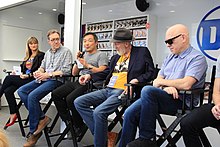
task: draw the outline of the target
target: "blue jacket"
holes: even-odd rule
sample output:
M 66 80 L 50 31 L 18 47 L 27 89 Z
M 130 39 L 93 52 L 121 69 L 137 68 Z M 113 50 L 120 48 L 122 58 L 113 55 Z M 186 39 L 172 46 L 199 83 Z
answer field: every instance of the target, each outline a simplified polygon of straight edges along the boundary
M 154 66 L 152 58 L 148 48 L 144 47 L 136 47 L 132 46 L 130 57 L 130 59 L 128 69 L 127 83 L 129 83 L 131 80 L 136 78 L 140 82 L 148 82 L 152 80 L 153 78 L 154 70 Z M 110 64 L 104 71 L 96 73 L 91 74 L 92 79 L 94 82 L 104 80 L 106 80 L 106 83 L 108 83 L 111 77 L 117 62 L 120 57 L 118 54 L 112 57 L 110 61 Z

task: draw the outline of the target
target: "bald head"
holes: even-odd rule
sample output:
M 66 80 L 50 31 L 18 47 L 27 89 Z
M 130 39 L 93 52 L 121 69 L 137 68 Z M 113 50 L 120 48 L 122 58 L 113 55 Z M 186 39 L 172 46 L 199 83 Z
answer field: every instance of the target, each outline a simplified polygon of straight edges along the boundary
M 189 32 L 186 26 L 181 24 L 177 24 L 172 26 L 167 30 L 166 35 L 166 40 L 175 36 L 180 35 L 178 34 L 183 34 L 187 36 L 188 37 L 189 36 Z

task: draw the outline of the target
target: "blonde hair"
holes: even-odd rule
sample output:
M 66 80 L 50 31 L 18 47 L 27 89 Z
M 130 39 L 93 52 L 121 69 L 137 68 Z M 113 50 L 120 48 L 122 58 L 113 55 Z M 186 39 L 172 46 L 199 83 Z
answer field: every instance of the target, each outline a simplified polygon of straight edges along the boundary
M 5 133 L 1 130 L 0 131 L 0 147 L 9 147 L 9 142 L 7 137 Z
M 29 46 L 29 44 L 34 43 L 38 44 L 38 41 L 36 37 L 31 37 L 29 38 L 28 39 L 26 45 L 26 52 L 25 50 L 26 54 L 26 57 L 25 55 L 24 61 L 28 60 L 31 56 L 32 54 L 32 52 Z M 38 54 L 39 50 L 37 48 L 37 52 Z M 36 55 L 37 55 L 37 54 L 36 54 Z

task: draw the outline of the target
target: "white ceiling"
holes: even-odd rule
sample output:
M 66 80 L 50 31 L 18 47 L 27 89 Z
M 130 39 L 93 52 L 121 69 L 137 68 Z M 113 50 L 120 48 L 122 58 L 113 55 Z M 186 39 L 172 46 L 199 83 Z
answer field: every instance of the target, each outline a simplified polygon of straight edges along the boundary
M 147 9 L 148 13 L 161 17 L 167 17 L 174 14 L 174 12 L 169 12 L 172 11 L 177 11 L 182 13 L 186 11 L 187 10 L 195 10 L 202 9 L 204 8 L 199 8 L 199 3 L 202 3 L 202 1 L 208 1 L 206 0 L 146 0 L 150 3 L 150 7 Z M 64 13 L 65 1 L 66 0 L 38 0 L 33 2 L 23 5 L 24 7 L 28 7 L 36 11 L 52 11 L 53 8 L 57 8 L 59 14 L 60 13 Z M 123 6 L 125 5 L 123 4 L 130 1 L 134 3 L 135 3 L 136 0 L 83 0 L 81 1 L 88 3 L 85 5 L 83 5 L 83 10 L 88 9 L 92 9 L 92 8 L 115 5 L 117 4 L 117 8 L 118 7 L 122 8 L 122 10 L 128 10 L 131 8 Z M 219 5 L 220 2 L 217 0 L 210 0 L 210 3 L 213 3 L 213 5 Z M 119 11 L 112 12 L 113 14 L 118 12 Z M 135 5 L 133 5 L 129 7 L 135 7 Z
M 54 8 L 57 8 L 58 12 L 59 12 L 63 13 L 64 11 L 65 4 L 65 0 L 38 0 L 33 2 L 32 3 L 26 4 L 25 5 L 25 6 L 30 7 L 36 10 L 37 8 L 40 11 L 50 11 Z M 82 0 L 82 2 L 86 2 L 86 5 L 83 5 L 83 9 L 87 9 L 99 7 L 113 4 L 118 3 L 130 1 L 134 1 L 132 0 Z

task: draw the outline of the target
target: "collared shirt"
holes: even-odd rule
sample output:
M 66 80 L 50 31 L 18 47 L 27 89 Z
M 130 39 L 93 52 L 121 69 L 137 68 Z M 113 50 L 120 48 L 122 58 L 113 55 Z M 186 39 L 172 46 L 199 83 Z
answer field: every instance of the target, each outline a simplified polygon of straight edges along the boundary
M 208 66 L 205 58 L 199 51 L 190 46 L 189 48 L 184 51 L 179 55 L 175 55 L 173 54 L 169 55 L 165 60 L 162 66 L 160 72 L 159 70 L 159 75 L 163 76 L 166 79 L 181 79 L 187 76 L 189 76 L 194 77 L 197 81 L 192 87 L 192 89 L 197 88 L 203 88 L 205 81 L 206 71 Z M 194 105 L 197 105 L 199 101 L 198 97 L 194 102 Z M 189 105 L 189 100 L 187 97 L 186 104 Z
M 62 71 L 63 75 L 69 75 L 71 74 L 72 62 L 72 55 L 71 51 L 67 48 L 62 46 L 60 46 L 60 48 L 55 51 L 55 52 L 50 49 L 46 52 L 43 60 L 41 64 L 41 68 L 42 68 L 47 72 L 49 72 Z

